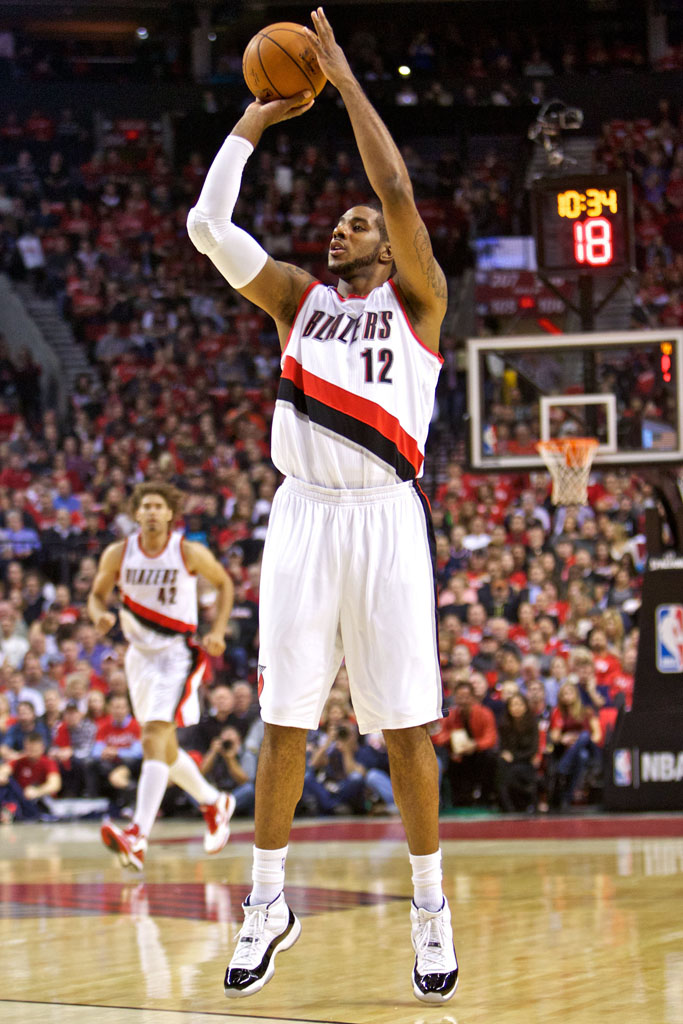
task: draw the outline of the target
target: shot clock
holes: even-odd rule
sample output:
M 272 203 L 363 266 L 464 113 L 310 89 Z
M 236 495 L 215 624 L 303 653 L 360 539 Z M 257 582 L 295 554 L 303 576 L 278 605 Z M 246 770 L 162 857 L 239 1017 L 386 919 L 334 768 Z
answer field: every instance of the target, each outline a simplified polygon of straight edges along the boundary
M 631 176 L 627 173 L 562 175 L 539 179 L 534 183 L 532 193 L 532 216 L 538 269 L 542 273 L 598 273 L 616 276 L 634 269 L 634 243 Z

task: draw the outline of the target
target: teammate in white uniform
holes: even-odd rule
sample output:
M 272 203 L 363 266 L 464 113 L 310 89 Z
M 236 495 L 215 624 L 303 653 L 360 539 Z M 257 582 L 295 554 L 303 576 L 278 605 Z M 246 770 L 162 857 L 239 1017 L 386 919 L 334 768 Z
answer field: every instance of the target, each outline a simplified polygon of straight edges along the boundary
M 413 873 L 412 938 L 415 955 L 411 984 L 418 999 L 440 1003 L 454 995 L 458 974 L 448 905 L 443 895 L 438 828 L 438 771 L 427 725 L 441 715 L 441 689 L 437 641 L 432 525 L 427 502 L 417 486 L 440 365 L 439 333 L 447 302 L 445 280 L 416 207 L 407 169 L 389 132 L 359 87 L 320 7 L 312 16 L 316 33 L 308 32 L 322 69 L 344 100 L 368 178 L 381 203 L 381 212 L 370 205 L 354 207 L 341 216 L 330 240 L 328 267 L 340 280 L 337 288 L 326 287 L 299 268 L 271 259 L 254 239 L 231 222 L 243 168 L 266 127 L 305 112 L 312 105 L 311 94 L 248 107 L 215 158 L 187 225 L 190 238 L 239 292 L 274 317 L 283 349 L 282 374 L 272 431 L 272 459 L 286 477 L 273 502 L 261 573 L 259 687 L 265 734 L 257 771 L 253 889 L 244 906 L 245 921 L 223 983 L 227 997 L 244 996 L 257 991 L 273 976 L 275 954 L 296 942 L 301 927 L 284 898 L 284 868 L 292 817 L 304 783 L 306 731 L 315 727 L 343 656 L 346 661 L 354 706 L 361 733 L 384 730 L 394 791 L 406 831 Z
M 203 846 L 208 854 L 221 851 L 229 837 L 234 798 L 209 784 L 191 757 L 177 745 L 176 726 L 194 725 L 199 719 L 198 688 L 207 666 L 206 653 L 219 656 L 225 648 L 225 633 L 233 602 L 233 586 L 230 578 L 205 545 L 187 541 L 171 527 L 178 508 L 178 493 L 166 484 L 143 483 L 134 488 L 132 508 L 140 529 L 125 540 L 116 542 L 103 551 L 87 605 L 89 615 L 101 634 L 110 631 L 117 619 L 107 606 L 117 584 L 121 600 L 119 615 L 122 629 L 129 645 L 124 662 L 134 715 L 142 725 L 143 761 L 132 825 L 124 830 L 110 821 L 102 824 L 102 840 L 128 866 L 142 871 L 148 838 L 169 780 L 184 789 L 200 804 L 207 827 Z M 197 579 L 199 574 L 216 588 L 218 605 L 214 626 L 204 638 L 203 649 L 194 641 L 197 628 Z

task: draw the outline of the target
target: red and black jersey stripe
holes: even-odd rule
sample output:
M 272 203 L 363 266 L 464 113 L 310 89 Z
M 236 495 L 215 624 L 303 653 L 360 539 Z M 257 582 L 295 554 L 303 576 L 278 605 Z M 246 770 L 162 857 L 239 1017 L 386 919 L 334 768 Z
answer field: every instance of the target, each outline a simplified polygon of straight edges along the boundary
M 161 634 L 168 636 L 174 636 L 180 634 L 192 634 L 196 632 L 196 626 L 174 619 L 141 605 L 124 593 L 122 597 L 123 604 L 128 612 L 132 615 L 143 625 Z
M 415 441 L 401 426 L 397 418 L 379 405 L 329 382 L 307 371 L 292 357 L 286 356 L 278 391 L 278 400 L 291 404 L 298 413 L 307 417 L 312 422 L 364 448 L 392 467 L 401 480 L 414 480 L 421 468 L 424 458 Z

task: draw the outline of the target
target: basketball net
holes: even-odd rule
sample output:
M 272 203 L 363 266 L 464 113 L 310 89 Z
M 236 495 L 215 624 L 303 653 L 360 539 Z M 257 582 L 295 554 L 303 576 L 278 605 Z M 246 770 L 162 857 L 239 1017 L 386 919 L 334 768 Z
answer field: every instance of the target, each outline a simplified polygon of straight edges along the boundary
M 585 505 L 587 501 L 587 486 L 593 460 L 599 441 L 594 438 L 584 438 L 569 437 L 539 441 L 536 446 L 551 475 L 553 484 L 551 501 L 556 505 Z

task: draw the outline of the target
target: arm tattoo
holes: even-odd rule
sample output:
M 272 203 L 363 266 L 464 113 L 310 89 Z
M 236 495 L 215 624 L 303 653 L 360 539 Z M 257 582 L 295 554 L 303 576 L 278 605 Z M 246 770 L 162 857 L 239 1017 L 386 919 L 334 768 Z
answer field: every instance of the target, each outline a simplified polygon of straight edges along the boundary
M 281 297 L 280 308 L 280 316 L 282 320 L 287 321 L 293 320 L 297 309 L 299 300 L 296 294 L 297 286 L 301 284 L 303 279 L 310 278 L 310 274 L 301 268 L 291 264 L 284 264 L 288 277 L 288 288 L 284 289 Z
M 443 300 L 447 298 L 447 289 L 444 275 L 434 258 L 428 233 L 425 226 L 421 225 L 416 232 L 414 240 L 414 245 L 419 265 L 432 291 L 438 299 Z

